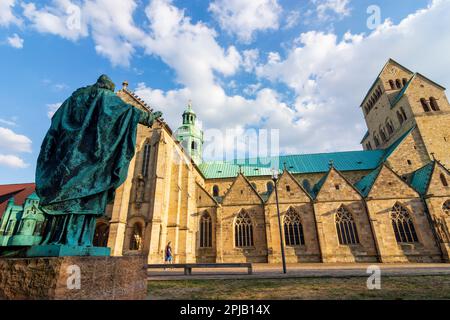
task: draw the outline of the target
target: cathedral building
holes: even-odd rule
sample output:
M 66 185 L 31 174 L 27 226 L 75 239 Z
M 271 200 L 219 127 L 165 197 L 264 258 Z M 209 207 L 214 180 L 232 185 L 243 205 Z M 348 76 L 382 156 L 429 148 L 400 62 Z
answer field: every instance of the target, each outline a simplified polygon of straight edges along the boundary
M 113 255 L 146 254 L 150 263 L 162 263 L 164 248 L 170 240 L 176 262 L 247 262 L 272 263 L 281 261 L 280 242 L 284 240 L 287 262 L 448 262 L 450 253 L 450 106 L 443 87 L 419 73 L 414 73 L 393 60 L 389 60 L 378 75 L 361 104 L 368 130 L 362 140 L 363 150 L 359 151 L 281 156 L 270 159 L 277 162 L 282 170 L 275 185 L 270 166 L 243 161 L 206 162 L 202 160 L 203 133 L 196 125 L 196 115 L 190 102 L 182 116 L 182 126 L 174 132 L 162 119 L 149 128 L 142 126 L 138 127 L 136 153 L 130 165 L 126 182 L 117 190 L 114 202 L 107 206 L 107 216 L 98 222 L 96 239 L 110 246 Z M 125 101 L 143 110 L 151 110 L 147 104 L 132 92 L 125 85 L 117 94 Z M 277 201 L 280 209 L 283 236 L 280 240 L 277 211 Z M 274 190 L 276 186 L 278 195 L 277 200 Z

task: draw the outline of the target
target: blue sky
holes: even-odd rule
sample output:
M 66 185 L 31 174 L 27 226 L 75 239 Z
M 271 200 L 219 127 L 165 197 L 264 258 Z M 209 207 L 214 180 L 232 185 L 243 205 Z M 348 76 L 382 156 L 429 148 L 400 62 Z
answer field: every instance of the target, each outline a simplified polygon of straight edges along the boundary
M 421 72 L 445 86 L 450 84 L 448 57 L 450 34 L 448 19 L 450 9 L 449 0 L 382 0 L 378 1 L 354 0 L 213 0 L 174 1 L 164 0 L 58 0 L 52 1 L 0 0 L 0 184 L 34 181 L 35 164 L 41 142 L 50 124 L 49 113 L 79 87 L 94 83 L 100 74 L 107 73 L 120 89 L 122 80 L 128 80 L 131 88 L 156 109 L 162 110 L 170 126 L 175 129 L 187 102 L 190 98 L 204 129 L 224 130 L 231 128 L 244 131 L 248 128 L 280 129 L 280 149 L 282 153 L 324 152 L 360 149 L 359 142 L 365 131 L 365 124 L 358 105 L 381 68 L 390 56 L 413 70 Z M 378 5 L 382 19 L 375 30 L 367 27 L 369 5 Z

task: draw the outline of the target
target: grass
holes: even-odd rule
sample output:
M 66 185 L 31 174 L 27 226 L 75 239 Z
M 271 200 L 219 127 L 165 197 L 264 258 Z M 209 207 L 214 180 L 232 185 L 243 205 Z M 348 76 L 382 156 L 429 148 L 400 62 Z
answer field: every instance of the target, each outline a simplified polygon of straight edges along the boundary
M 200 280 L 148 281 L 148 299 L 163 299 L 176 300 L 180 299 L 195 300 L 213 300 L 217 299 L 224 300 L 239 300 L 243 299 L 256 300 L 264 299 L 275 300 L 327 299 L 336 300 L 384 299 L 395 300 L 449 299 L 450 299 L 450 276 L 400 276 L 396 277 L 382 277 L 381 290 L 368 290 L 366 284 L 366 278 L 362 277 L 336 278 L 310 278 L 276 279 L 226 280 Z

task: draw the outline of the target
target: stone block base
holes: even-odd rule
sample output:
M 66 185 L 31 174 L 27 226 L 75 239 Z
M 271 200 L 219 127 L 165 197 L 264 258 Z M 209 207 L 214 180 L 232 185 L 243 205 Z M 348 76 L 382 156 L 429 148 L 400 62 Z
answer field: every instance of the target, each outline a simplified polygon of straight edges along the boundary
M 35 258 L 0 258 L 0 299 L 53 300 L 131 300 L 145 299 L 147 294 L 147 273 L 144 268 L 145 260 L 144 256 L 131 256 L 129 257 L 69 257 Z

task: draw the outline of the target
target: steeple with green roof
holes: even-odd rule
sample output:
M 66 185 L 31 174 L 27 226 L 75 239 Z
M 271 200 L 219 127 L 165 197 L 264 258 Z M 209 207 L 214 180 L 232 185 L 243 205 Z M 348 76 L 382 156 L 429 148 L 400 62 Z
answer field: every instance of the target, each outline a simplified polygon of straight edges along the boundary
M 196 115 L 192 108 L 192 104 L 190 100 L 187 107 L 182 116 L 182 126 L 177 129 L 175 133 L 176 138 L 182 145 L 194 161 L 195 163 L 200 164 L 202 161 L 203 135 L 203 131 L 199 129 L 196 125 Z

